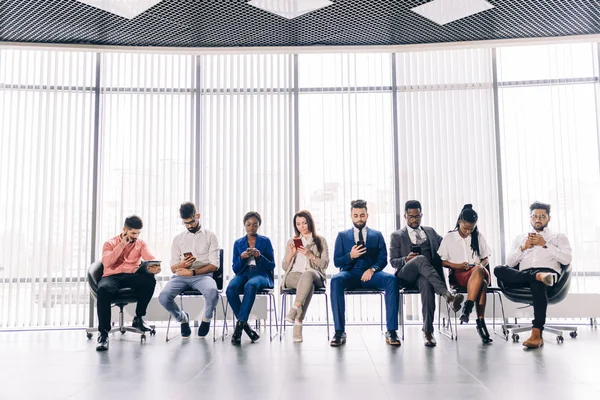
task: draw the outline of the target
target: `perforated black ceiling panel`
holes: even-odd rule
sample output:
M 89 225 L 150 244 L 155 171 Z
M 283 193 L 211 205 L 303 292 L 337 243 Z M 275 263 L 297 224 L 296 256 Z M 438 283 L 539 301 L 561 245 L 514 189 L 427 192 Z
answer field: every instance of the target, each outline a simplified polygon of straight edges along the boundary
M 430 0 L 333 0 L 333 5 L 293 19 L 289 20 L 248 5 L 245 0 L 165 0 L 131 20 L 126 19 L 73 0 L 0 0 L 0 41 L 54 43 L 79 43 L 132 46 L 210 47 L 251 46 L 376 45 L 391 45 L 518 38 L 565 36 L 600 33 L 600 8 L 598 0 L 488 0 L 496 8 L 441 26 L 436 24 L 409 10 Z

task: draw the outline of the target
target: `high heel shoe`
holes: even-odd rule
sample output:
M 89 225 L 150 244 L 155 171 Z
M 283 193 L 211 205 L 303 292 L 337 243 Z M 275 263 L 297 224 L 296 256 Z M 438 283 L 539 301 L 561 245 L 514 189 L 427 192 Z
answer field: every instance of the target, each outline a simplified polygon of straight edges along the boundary
M 247 335 L 248 335 L 252 342 L 253 342 L 257 341 L 260 337 L 257 332 L 251 329 L 247 322 L 243 322 L 243 329 Z
M 474 306 L 474 302 L 470 300 L 468 300 L 464 303 L 462 315 L 460 317 L 461 324 L 465 323 L 465 324 L 469 322 L 469 316 L 472 311 Z
M 490 336 L 486 326 L 485 321 L 483 318 L 477 318 L 476 323 L 476 329 L 483 343 L 486 344 L 493 342 L 493 340 Z
M 234 331 L 232 335 L 231 342 L 232 344 L 237 345 L 241 344 L 241 340 L 242 330 L 244 327 L 244 322 L 238 320 Z

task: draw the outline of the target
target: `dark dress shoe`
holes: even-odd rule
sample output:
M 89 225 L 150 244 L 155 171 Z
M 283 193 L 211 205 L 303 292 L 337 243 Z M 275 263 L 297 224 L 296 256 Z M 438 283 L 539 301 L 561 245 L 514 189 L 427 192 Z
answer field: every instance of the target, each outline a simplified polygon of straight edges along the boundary
M 401 343 L 396 331 L 394 330 L 390 330 L 385 333 L 385 335 L 386 343 L 393 346 L 401 346 Z
M 425 332 L 424 335 L 424 345 L 427 347 L 435 347 L 437 344 L 436 340 L 432 332 Z
M 330 343 L 331 346 L 335 347 L 343 345 L 346 343 L 346 333 L 341 331 L 336 331 Z
M 198 329 L 198 336 L 202 338 L 205 337 L 209 333 L 210 329 L 210 321 L 206 322 L 202 321 Z
M 258 341 L 260 337 L 257 332 L 251 329 L 247 322 L 244 322 L 243 324 L 243 328 L 244 332 L 248 335 L 252 342 Z
M 244 322 L 242 321 L 237 321 L 235 329 L 232 335 L 231 342 L 232 344 L 237 345 L 241 344 L 241 339 L 242 331 L 244 326 Z
M 485 320 L 479 317 L 476 321 L 476 329 L 483 343 L 486 344 L 493 342 L 493 341 L 490 336 L 486 326 L 485 324 Z
M 107 334 L 100 334 L 98 337 L 98 343 L 96 349 L 96 351 L 107 351 L 109 348 L 109 339 Z
M 447 297 L 447 301 L 450 305 L 452 309 L 454 312 L 458 312 L 460 309 L 464 298 L 463 294 L 459 293 L 457 294 L 451 294 Z
M 469 317 L 472 311 L 474 306 L 474 302 L 470 300 L 468 300 L 464 303 L 462 315 L 460 317 L 461 324 L 465 323 L 465 324 L 469 322 Z
M 150 331 L 151 329 L 150 327 L 142 317 L 135 316 L 133 320 L 132 326 L 144 332 Z

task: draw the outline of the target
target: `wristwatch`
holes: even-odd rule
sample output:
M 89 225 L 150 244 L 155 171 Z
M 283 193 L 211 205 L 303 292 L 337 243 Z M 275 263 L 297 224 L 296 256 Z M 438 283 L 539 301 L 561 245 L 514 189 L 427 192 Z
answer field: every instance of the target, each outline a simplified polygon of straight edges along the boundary
M 370 268 L 374 273 L 377 272 L 377 268 L 373 267 Z

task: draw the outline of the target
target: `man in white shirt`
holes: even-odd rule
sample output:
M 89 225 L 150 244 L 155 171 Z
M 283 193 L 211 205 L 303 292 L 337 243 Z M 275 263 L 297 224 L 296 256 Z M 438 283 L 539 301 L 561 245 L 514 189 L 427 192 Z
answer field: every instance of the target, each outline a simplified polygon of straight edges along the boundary
M 204 296 L 205 302 L 204 316 L 198 330 L 198 336 L 202 338 L 209 334 L 211 318 L 218 302 L 218 292 L 216 283 L 211 274 L 219 269 L 219 247 L 217 238 L 215 234 L 202 228 L 199 220 L 200 216 L 192 202 L 185 202 L 180 207 L 180 214 L 183 224 L 187 230 L 177 235 L 174 239 L 172 245 L 171 270 L 175 274 L 163 289 L 159 296 L 159 302 L 181 325 L 181 334 L 183 338 L 189 338 L 191 334 L 189 323 L 189 314 L 182 311 L 174 300 L 176 296 L 188 290 L 197 290 Z
M 521 286 L 530 287 L 533 299 L 534 316 L 532 334 L 523 344 L 526 348 L 537 348 L 543 346 L 542 332 L 544 327 L 548 302 L 547 288 L 553 286 L 562 272 L 562 267 L 571 264 L 571 247 L 565 234 L 551 232 L 547 226 L 550 220 L 550 205 L 535 201 L 530 207 L 530 214 L 531 222 L 534 232 L 523 234 L 514 239 L 511 251 L 507 256 L 507 266 L 497 266 L 494 271 L 497 278 L 508 286 L 517 287 Z

